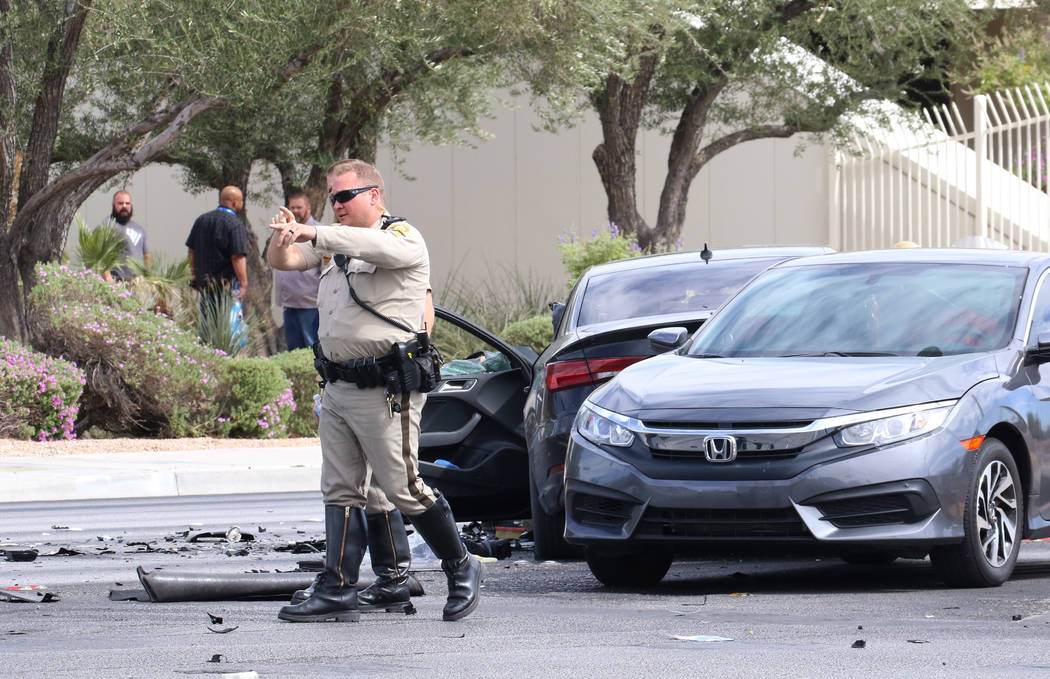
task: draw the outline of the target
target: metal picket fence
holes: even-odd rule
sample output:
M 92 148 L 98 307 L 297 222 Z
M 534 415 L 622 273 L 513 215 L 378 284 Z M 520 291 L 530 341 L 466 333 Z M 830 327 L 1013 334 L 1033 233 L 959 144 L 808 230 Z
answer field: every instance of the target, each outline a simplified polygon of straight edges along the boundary
M 1050 134 L 1050 84 L 975 96 L 972 121 L 966 121 L 955 103 L 924 111 L 924 119 L 920 124 L 900 122 L 855 138 L 853 149 L 836 151 L 830 177 L 829 223 L 834 245 L 843 251 L 890 247 L 903 240 L 929 247 L 946 247 L 974 241 L 971 237 L 988 238 L 1014 249 L 1047 250 L 1050 245 L 1050 196 L 1047 192 L 1048 138 Z

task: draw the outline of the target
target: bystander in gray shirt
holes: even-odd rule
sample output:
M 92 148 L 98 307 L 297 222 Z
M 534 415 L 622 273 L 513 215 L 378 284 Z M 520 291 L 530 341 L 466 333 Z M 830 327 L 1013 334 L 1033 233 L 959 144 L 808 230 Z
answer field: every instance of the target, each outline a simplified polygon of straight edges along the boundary
M 121 224 L 111 215 L 99 226 L 106 226 L 112 228 L 123 236 L 125 243 L 125 248 L 123 254 L 126 259 L 136 257 L 141 261 L 144 255 L 149 253 L 145 229 L 139 224 L 133 220 L 129 220 L 126 224 Z M 129 280 L 135 276 L 127 265 L 120 265 L 111 272 L 116 280 Z
M 305 309 L 317 307 L 317 299 L 320 276 L 320 268 L 317 267 L 303 271 L 289 271 L 273 269 L 274 279 L 275 301 L 277 305 L 286 308 Z M 310 225 L 320 225 L 318 221 L 311 217 L 306 223 Z

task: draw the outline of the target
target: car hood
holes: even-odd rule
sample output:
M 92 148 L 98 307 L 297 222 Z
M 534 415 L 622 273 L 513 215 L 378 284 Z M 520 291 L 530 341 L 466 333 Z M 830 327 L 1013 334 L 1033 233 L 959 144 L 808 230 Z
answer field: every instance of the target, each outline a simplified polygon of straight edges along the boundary
M 699 411 L 730 408 L 771 409 L 815 417 L 829 414 L 866 411 L 958 398 L 976 383 L 999 376 L 994 354 L 983 353 L 936 357 L 877 357 L 706 358 L 702 359 L 665 354 L 635 364 L 590 397 L 593 402 L 612 411 L 643 419 L 682 416 L 681 410 L 690 410 L 692 416 L 702 416 Z M 750 419 L 767 419 L 768 410 L 763 414 L 755 413 Z

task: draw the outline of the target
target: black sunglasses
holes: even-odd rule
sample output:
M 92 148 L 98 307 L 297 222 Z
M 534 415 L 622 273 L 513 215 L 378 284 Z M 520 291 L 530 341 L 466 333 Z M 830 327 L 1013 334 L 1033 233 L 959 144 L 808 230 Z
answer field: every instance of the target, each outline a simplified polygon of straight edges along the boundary
M 351 200 L 361 193 L 368 191 L 379 187 L 374 185 L 351 189 L 343 190 L 330 195 L 330 201 L 333 206 L 337 203 L 345 203 Z

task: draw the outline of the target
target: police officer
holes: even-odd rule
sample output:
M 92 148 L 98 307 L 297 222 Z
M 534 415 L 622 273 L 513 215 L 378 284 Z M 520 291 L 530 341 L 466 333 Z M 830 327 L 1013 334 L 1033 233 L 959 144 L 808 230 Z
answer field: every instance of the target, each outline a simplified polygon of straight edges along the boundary
M 318 363 L 327 382 L 319 428 L 322 451 L 321 488 L 324 496 L 327 550 L 324 570 L 306 601 L 282 607 L 279 618 L 292 621 L 358 621 L 357 573 L 368 541 L 366 513 L 371 483 L 378 484 L 392 504 L 410 521 L 441 561 L 448 583 L 448 598 L 442 614 L 444 620 L 456 620 L 470 614 L 477 606 L 483 566 L 466 552 L 447 501 L 424 483 L 418 472 L 419 419 L 426 396 L 420 390 L 400 388 L 419 384 L 397 380 L 402 371 L 391 372 L 391 365 L 404 365 L 404 347 L 427 333 L 412 333 L 424 324 L 425 297 L 429 282 L 429 255 L 421 233 L 407 223 L 385 213 L 383 179 L 372 165 L 353 159 L 336 162 L 327 171 L 328 192 L 339 226 L 315 226 L 296 223 L 291 212 L 282 207 L 269 226 L 274 232 L 266 255 L 274 268 L 303 270 L 319 265 L 326 254 L 333 258 L 322 271 L 318 298 L 320 350 Z

